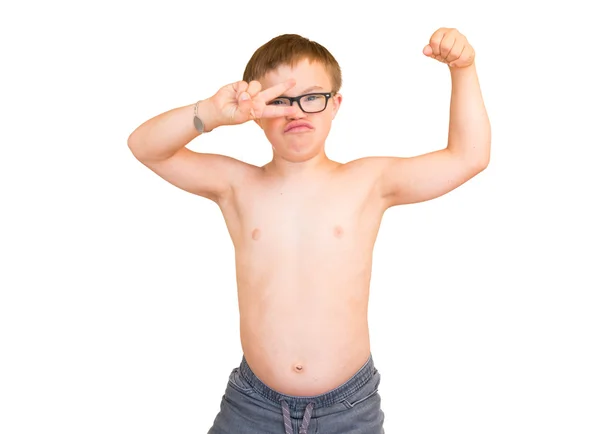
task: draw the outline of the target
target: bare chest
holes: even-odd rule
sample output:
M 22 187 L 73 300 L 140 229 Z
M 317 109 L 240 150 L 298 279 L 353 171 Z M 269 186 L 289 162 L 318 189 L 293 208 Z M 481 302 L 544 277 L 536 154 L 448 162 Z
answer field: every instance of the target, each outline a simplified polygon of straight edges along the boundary
M 341 249 L 361 243 L 369 244 L 374 242 L 382 218 L 383 210 L 378 199 L 373 193 L 373 189 L 366 183 L 345 184 L 342 180 L 333 180 L 328 183 L 317 185 L 274 186 L 267 183 L 258 183 L 246 186 L 244 190 L 235 195 L 228 207 L 222 207 L 224 217 L 235 246 L 241 249 L 258 249 L 279 251 L 283 254 L 295 251 L 300 252 L 333 249 Z

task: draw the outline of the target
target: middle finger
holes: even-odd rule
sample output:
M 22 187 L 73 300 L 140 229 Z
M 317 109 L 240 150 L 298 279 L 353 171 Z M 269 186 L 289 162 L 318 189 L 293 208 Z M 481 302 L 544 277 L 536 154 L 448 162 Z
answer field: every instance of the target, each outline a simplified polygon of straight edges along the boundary
M 450 33 L 451 34 L 446 34 L 441 42 L 440 47 L 440 56 L 445 60 L 450 53 L 454 45 L 456 45 L 457 39 L 456 37 Z

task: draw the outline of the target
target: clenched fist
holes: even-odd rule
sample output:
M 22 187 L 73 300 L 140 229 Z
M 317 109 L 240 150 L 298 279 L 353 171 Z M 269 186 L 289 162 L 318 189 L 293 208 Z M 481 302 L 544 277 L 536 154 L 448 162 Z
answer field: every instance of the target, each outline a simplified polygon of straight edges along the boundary
M 452 67 L 460 68 L 467 67 L 473 64 L 475 56 L 474 48 L 469 43 L 464 35 L 452 28 L 441 28 L 434 32 L 430 39 L 429 44 L 424 47 L 423 54 L 427 56 L 435 59 Z

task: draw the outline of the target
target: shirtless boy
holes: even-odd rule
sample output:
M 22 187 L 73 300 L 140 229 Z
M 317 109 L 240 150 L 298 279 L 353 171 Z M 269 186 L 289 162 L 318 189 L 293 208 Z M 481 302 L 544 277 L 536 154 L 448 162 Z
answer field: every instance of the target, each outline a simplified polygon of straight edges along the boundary
M 210 434 L 274 434 L 311 433 L 334 434 L 383 434 L 383 413 L 377 391 L 380 379 L 370 351 L 367 312 L 373 248 L 384 211 L 390 207 L 434 199 L 456 188 L 486 168 L 490 157 L 491 131 L 474 64 L 474 49 L 457 29 L 442 28 L 434 32 L 422 53 L 448 66 L 452 84 L 447 148 L 415 157 L 367 157 L 344 163 L 329 160 L 324 150 L 326 139 L 342 102 L 340 65 L 323 46 L 296 35 L 284 35 L 274 38 L 254 52 L 241 81 L 222 87 L 210 98 L 160 114 L 139 126 L 128 138 L 128 147 L 139 161 L 168 182 L 188 192 L 212 200 L 219 206 L 234 245 L 240 317 L 240 334 L 243 356 L 240 366 L 233 368 Z M 223 126 L 240 124 L 252 120 L 263 130 L 274 151 L 272 161 L 259 167 L 222 155 L 193 152 L 185 147 L 197 136 Z

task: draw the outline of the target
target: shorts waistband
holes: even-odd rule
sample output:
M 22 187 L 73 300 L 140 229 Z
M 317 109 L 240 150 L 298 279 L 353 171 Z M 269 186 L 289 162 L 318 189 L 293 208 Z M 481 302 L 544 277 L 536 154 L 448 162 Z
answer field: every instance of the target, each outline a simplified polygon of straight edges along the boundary
M 258 393 L 265 398 L 275 403 L 280 404 L 282 400 L 286 401 L 292 411 L 305 408 L 307 404 L 313 402 L 314 408 L 327 407 L 339 402 L 352 395 L 370 380 L 377 371 L 374 364 L 372 354 L 370 354 L 368 359 L 365 363 L 349 380 L 332 390 L 319 395 L 311 396 L 296 396 L 280 393 L 274 390 L 262 382 L 254 373 L 249 366 L 244 356 L 240 366 L 240 373 L 244 378 L 253 388 Z

